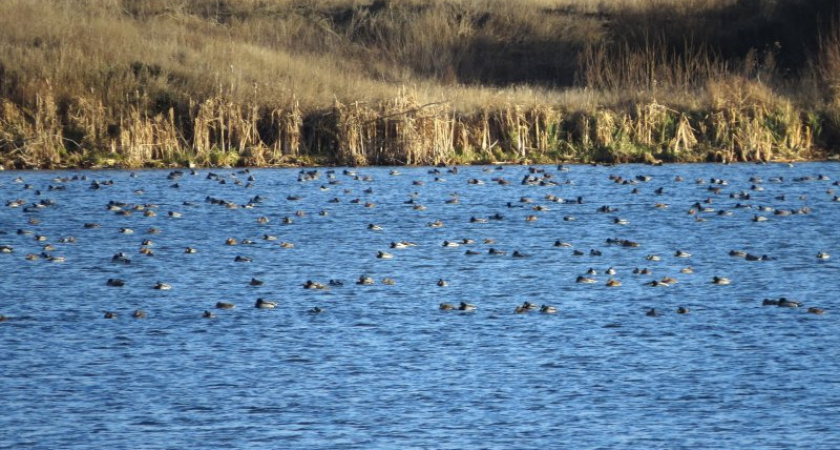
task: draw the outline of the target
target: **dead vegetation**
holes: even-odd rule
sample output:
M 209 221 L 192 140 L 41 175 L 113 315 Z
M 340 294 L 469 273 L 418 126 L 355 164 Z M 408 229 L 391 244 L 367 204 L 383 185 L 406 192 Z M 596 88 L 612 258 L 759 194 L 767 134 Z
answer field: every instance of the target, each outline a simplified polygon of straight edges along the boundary
M 169 164 L 225 165 L 477 163 L 495 161 L 756 161 L 818 158 L 840 146 L 840 11 L 833 1 L 669 0 L 598 2 L 591 0 L 529 0 L 521 3 L 498 0 L 392 0 L 307 2 L 299 0 L 105 0 L 97 2 L 7 0 L 0 4 L 0 164 L 11 168 L 116 165 L 130 167 Z

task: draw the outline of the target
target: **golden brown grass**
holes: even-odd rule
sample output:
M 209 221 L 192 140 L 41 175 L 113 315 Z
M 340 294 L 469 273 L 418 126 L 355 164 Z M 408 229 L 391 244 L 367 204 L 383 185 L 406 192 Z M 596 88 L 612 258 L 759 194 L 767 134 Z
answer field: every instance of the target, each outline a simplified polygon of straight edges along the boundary
M 529 0 L 518 2 L 499 0 L 99 0 L 4 0 L 0 10 L 0 162 L 23 167 L 93 164 L 104 161 L 131 166 L 164 162 L 210 164 L 280 164 L 318 161 L 351 164 L 424 164 L 499 160 L 744 160 L 811 157 L 833 143 L 840 120 L 840 30 L 837 4 L 828 0 L 767 2 L 736 0 Z

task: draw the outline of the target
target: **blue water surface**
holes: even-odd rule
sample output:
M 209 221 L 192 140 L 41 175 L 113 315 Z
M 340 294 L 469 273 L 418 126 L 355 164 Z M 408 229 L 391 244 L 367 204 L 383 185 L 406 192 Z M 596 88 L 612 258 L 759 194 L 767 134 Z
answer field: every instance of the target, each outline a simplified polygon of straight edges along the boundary
M 0 448 L 437 448 L 686 448 L 835 449 L 840 441 L 839 275 L 840 205 L 835 196 L 840 163 L 750 165 L 502 166 L 446 168 L 323 168 L 307 180 L 295 169 L 203 169 L 170 175 L 170 170 L 0 172 L 0 241 L 10 253 L 0 253 L 0 339 L 3 412 L 0 416 Z M 525 301 L 556 306 L 558 314 L 513 313 Z M 763 298 L 800 300 L 800 308 L 762 306 Z M 464 302 L 477 305 L 474 312 L 441 311 L 438 305 Z M 344 282 L 326 289 L 304 290 L 306 280 Z M 254 309 L 257 297 L 278 303 L 275 309 Z M 754 261 L 730 255 L 732 249 L 767 258 Z M 607 244 L 607 239 L 635 241 L 638 248 Z M 666 276 L 677 279 L 667 287 L 647 285 Z M 235 303 L 235 310 L 214 309 L 218 301 Z M 400 240 L 417 244 L 401 250 L 389 247 Z M 112 277 L 126 281 L 122 288 L 105 285 Z M 139 253 L 144 239 L 148 239 L 152 256 Z M 374 285 L 355 284 L 362 275 L 374 278 Z M 149 313 L 145 320 L 130 317 L 137 308 Z M 728 285 L 712 284 L 714 276 L 731 279 Z M 592 284 L 576 283 L 580 275 L 596 279 Z M 168 283 L 172 290 L 154 290 L 156 282 Z M 123 251 L 131 263 L 112 262 Z M 620 287 L 605 286 L 609 277 L 622 282 Z M 823 308 L 824 315 L 807 313 L 809 307 Z M 650 268 L 650 274 L 633 274 L 635 268 Z M 137 204 L 157 214 L 148 218 Z M 490 247 L 508 253 L 490 256 Z

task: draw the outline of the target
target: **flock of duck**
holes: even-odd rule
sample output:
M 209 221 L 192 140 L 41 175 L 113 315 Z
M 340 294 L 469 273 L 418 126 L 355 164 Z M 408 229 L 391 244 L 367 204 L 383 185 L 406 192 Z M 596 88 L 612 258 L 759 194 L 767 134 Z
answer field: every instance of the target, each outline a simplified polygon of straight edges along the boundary
M 115 181 L 90 179 L 95 175 L 77 175 L 52 178 L 47 185 L 30 184 L 26 172 L 4 182 L 0 181 L 0 192 L 13 197 L 5 200 L 5 207 L 21 210 L 28 226 L 12 230 L 0 229 L 0 255 L 0 265 L 10 265 L 9 259 L 22 252 L 25 261 L 45 261 L 53 263 L 73 263 L 59 254 L 57 245 L 98 245 L 82 237 L 66 236 L 54 239 L 38 231 L 43 224 L 40 212 L 58 206 L 60 201 L 47 198 L 67 190 L 70 184 L 79 183 L 94 191 L 104 190 Z M 698 185 L 706 185 L 706 196 L 683 206 L 691 220 L 702 222 L 716 216 L 729 216 L 736 210 L 749 210 L 752 222 L 763 222 L 774 216 L 780 217 L 811 214 L 810 207 L 780 208 L 750 204 L 754 194 L 764 190 L 765 183 L 783 183 L 789 180 L 777 176 L 766 180 L 754 176 L 749 179 L 750 191 L 727 192 L 728 180 L 713 177 L 693 180 Z M 454 181 L 461 186 L 478 186 L 490 183 L 509 185 L 515 183 L 504 176 L 509 172 L 525 169 L 519 184 L 549 188 L 575 185 L 565 174 L 570 167 L 517 167 L 499 165 L 482 169 L 485 177 L 472 177 L 464 180 L 458 167 L 437 167 L 425 169 L 427 177 L 410 182 L 412 191 L 402 205 L 405 209 L 424 211 L 428 208 L 420 193 L 426 183 Z M 349 169 L 304 169 L 296 172 L 297 183 L 324 191 L 334 190 L 341 193 L 319 205 L 307 205 L 319 209 L 318 216 L 329 216 L 329 204 L 347 202 L 369 208 L 378 206 L 373 200 L 356 197 L 351 189 L 343 188 L 342 183 L 357 182 L 375 185 L 371 176 Z M 260 190 L 255 173 L 248 169 L 226 169 L 226 173 L 188 169 L 163 172 L 171 189 L 180 189 L 183 177 L 203 177 L 210 193 L 214 184 L 231 184 L 254 191 Z M 521 227 L 540 220 L 551 204 L 588 205 L 583 195 L 565 199 L 553 194 L 544 194 L 542 202 L 527 196 L 511 199 L 499 207 L 526 212 Z M 442 240 L 440 247 L 466 247 L 465 256 L 489 255 L 496 257 L 529 258 L 525 251 L 500 249 L 493 238 L 476 239 Z M 152 202 L 109 199 L 102 207 L 109 213 L 123 217 L 135 215 L 145 218 L 157 217 L 160 206 Z M 251 245 L 257 240 L 274 243 L 281 248 L 295 248 L 293 243 L 266 231 L 261 238 L 249 239 L 228 238 L 221 243 L 203 242 L 183 248 L 185 254 L 197 253 L 201 247 Z M 229 209 L 257 209 L 274 191 L 253 195 L 246 203 L 238 203 L 207 194 L 203 200 L 205 205 L 214 205 Z M 599 284 L 597 276 L 602 272 L 609 277 L 603 285 L 614 289 L 622 286 L 614 266 L 603 270 L 592 268 L 575 278 L 575 283 Z M 812 314 L 824 314 L 823 308 L 806 305 L 801 301 L 781 297 L 763 299 L 760 305 L 802 309 Z M 510 313 L 558 314 L 557 305 L 526 302 L 510 306 Z M 653 179 L 648 175 L 638 175 L 628 178 L 610 174 L 609 180 L 619 186 L 631 186 L 630 195 L 639 194 L 644 185 Z M 631 222 L 628 218 L 620 216 L 621 208 L 611 205 L 592 205 L 593 210 L 606 215 L 610 223 L 619 229 Z M 155 236 L 164 230 L 152 225 L 145 230 L 146 237 L 139 240 L 138 254 L 155 257 Z M 388 249 L 376 250 L 375 259 L 394 259 L 394 252 L 424 245 L 410 240 L 391 241 Z M 602 257 L 602 249 L 574 249 L 572 243 L 557 239 L 552 246 L 572 249 L 572 257 Z M 345 285 L 339 278 L 324 282 L 308 279 L 299 286 L 308 290 L 328 290 Z M 475 312 L 480 307 L 467 301 L 438 303 L 440 311 Z M 217 318 L 215 310 L 232 310 L 237 304 L 226 300 L 218 300 L 201 313 L 201 318 Z M 478 224 L 511 219 L 500 211 L 486 216 L 463 217 L 465 222 Z M 773 261 L 772 255 L 758 255 L 735 249 L 728 255 L 750 261 Z M 643 243 L 621 238 L 608 238 L 605 243 L 607 247 L 639 248 Z M 643 282 L 649 287 L 669 287 L 679 282 L 674 275 Z M 121 249 L 111 256 L 111 264 L 132 265 L 132 255 Z M 274 309 L 279 303 L 259 296 L 252 305 L 256 309 Z M 288 225 L 307 215 L 307 211 L 299 210 L 280 219 L 281 224 Z M 120 278 L 110 277 L 101 281 L 108 287 L 121 288 L 129 282 Z M 728 285 L 733 282 L 729 278 L 716 274 L 707 279 L 711 285 Z M 714 208 L 716 201 L 724 195 L 736 203 L 730 208 Z M 840 202 L 834 190 L 840 183 L 834 181 L 826 191 L 827 201 Z M 691 261 L 692 253 L 677 248 L 672 255 L 677 260 Z M 457 206 L 463 198 L 456 191 L 440 202 Z M 795 178 L 792 182 L 831 181 L 824 175 Z M 354 284 L 373 285 L 377 280 L 363 273 Z M 158 290 L 170 290 L 174 286 L 162 280 L 149 287 Z M 439 219 L 424 223 L 428 228 L 444 228 L 447 224 Z M 831 257 L 825 249 L 819 249 L 814 259 L 825 262 Z M 133 319 L 148 318 L 146 310 L 138 309 L 129 314 Z M 649 205 L 654 210 L 665 210 L 673 206 L 663 201 Z M 387 225 L 370 223 L 365 227 L 372 232 L 381 232 Z M 652 275 L 648 267 L 635 267 L 633 275 Z M 681 275 L 691 275 L 695 270 L 689 263 L 678 270 Z M 101 222 L 85 222 L 82 229 L 97 229 L 103 227 Z M 234 263 L 252 263 L 254 257 L 237 255 Z M 307 204 L 303 196 L 288 195 L 286 201 Z M 265 226 L 275 219 L 261 214 L 255 221 Z M 118 233 L 125 235 L 135 234 L 134 227 L 118 227 Z M 307 309 L 310 314 L 323 314 L 328 308 L 317 306 Z M 663 315 L 663 311 L 650 307 L 644 314 L 653 317 Z M 117 319 L 121 313 L 110 310 L 101 315 L 107 319 Z M 673 311 L 684 316 L 692 311 L 684 304 Z M 172 219 L 182 218 L 182 212 L 170 210 L 165 215 Z M 644 257 L 645 262 L 659 261 L 662 257 L 652 253 Z M 441 277 L 434 284 L 441 288 L 448 287 L 449 281 Z M 668 188 L 659 186 L 653 193 L 664 198 Z M 247 284 L 254 287 L 264 285 L 255 275 Z M 395 285 L 395 278 L 387 277 L 379 282 L 384 285 Z M 575 215 L 562 215 L 562 222 L 575 222 Z M 147 193 L 139 187 L 132 192 L 140 199 Z M 199 206 L 201 200 L 184 201 L 185 206 Z M 361 192 L 370 198 L 374 187 L 368 187 Z M 774 200 L 786 201 L 786 194 L 778 194 Z M 686 182 L 681 176 L 675 176 L 673 183 Z M 392 169 L 389 176 L 400 176 L 399 170 Z M 0 315 L 0 321 L 11 320 L 8 316 Z M 487 246 L 486 251 L 477 250 L 481 244 Z

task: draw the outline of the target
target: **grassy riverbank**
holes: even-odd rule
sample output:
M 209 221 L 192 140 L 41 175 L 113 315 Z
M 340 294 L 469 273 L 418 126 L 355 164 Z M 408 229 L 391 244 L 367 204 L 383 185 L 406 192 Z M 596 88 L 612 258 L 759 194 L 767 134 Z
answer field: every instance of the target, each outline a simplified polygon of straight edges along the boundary
M 620 0 L 609 2 L 590 0 L 332 0 L 316 2 L 297 0 L 99 0 L 4 0 L 0 7 L 0 164 L 8 168 L 120 165 L 129 167 L 192 163 L 206 165 L 477 163 L 495 161 L 742 161 L 822 158 L 840 151 L 840 8 L 835 0 Z

